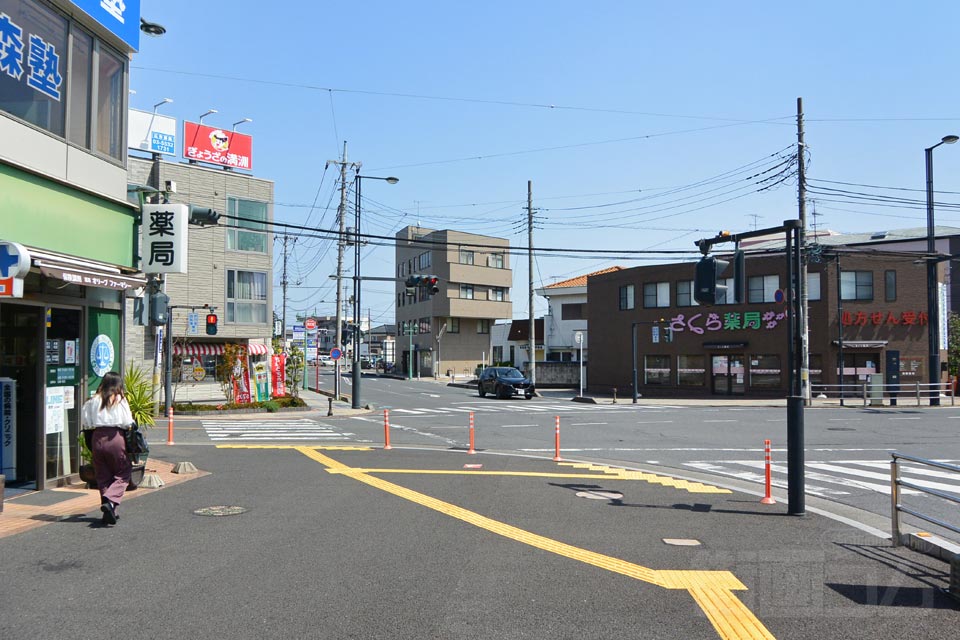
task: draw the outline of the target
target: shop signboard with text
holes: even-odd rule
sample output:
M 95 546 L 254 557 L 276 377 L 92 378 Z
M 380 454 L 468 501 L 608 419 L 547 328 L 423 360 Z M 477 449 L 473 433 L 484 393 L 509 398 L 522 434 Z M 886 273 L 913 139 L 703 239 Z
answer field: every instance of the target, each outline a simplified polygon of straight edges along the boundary
M 140 25 L 140 0 L 72 0 L 72 4 L 79 8 L 129 46 L 133 51 L 137 51 L 139 47 Z
M 252 170 L 252 136 L 192 122 L 184 121 L 183 150 L 183 156 L 190 160 L 246 170 Z
M 142 272 L 149 274 L 172 273 L 187 274 L 188 225 L 189 207 L 183 204 L 143 205 L 143 220 L 141 225 L 142 243 Z

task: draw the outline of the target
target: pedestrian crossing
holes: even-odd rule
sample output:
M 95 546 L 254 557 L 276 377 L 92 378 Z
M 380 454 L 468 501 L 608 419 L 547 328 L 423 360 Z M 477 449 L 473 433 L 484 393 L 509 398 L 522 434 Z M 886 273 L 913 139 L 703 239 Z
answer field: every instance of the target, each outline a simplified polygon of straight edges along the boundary
M 292 440 L 313 441 L 356 441 L 355 434 L 338 430 L 331 425 L 311 419 L 234 420 L 202 421 L 203 427 L 210 439 L 217 442 L 258 441 L 288 441 Z
M 417 415 L 447 415 L 475 413 L 507 413 L 552 414 L 571 412 L 603 412 L 637 410 L 648 412 L 654 412 L 664 409 L 681 409 L 686 407 L 665 405 L 649 406 L 627 404 L 615 405 L 596 405 L 583 403 L 565 402 L 546 403 L 526 401 L 514 403 L 497 401 L 481 401 L 476 403 L 460 403 L 455 406 L 403 408 L 389 408 L 390 413 L 400 416 Z
M 891 495 L 890 474 L 890 459 L 880 460 L 805 461 L 805 483 L 806 493 L 828 498 L 835 498 L 870 492 L 887 495 Z M 765 483 L 764 461 L 760 460 L 725 460 L 721 461 L 694 461 L 682 463 L 687 467 L 715 474 L 752 482 Z M 960 474 L 925 468 L 901 465 L 900 470 L 901 479 L 917 486 L 951 493 L 960 496 Z M 771 468 L 771 485 L 787 489 L 787 464 L 772 463 Z M 915 490 L 902 488 L 901 493 L 905 495 L 923 494 Z M 959 461 L 949 460 L 937 461 L 956 465 Z

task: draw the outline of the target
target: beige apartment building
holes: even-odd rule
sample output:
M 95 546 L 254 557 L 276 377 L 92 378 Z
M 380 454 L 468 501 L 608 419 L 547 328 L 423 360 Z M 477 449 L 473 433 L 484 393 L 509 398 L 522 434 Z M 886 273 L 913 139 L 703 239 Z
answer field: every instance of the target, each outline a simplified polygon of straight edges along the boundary
M 399 373 L 421 376 L 442 376 L 472 374 L 477 366 L 491 359 L 491 327 L 497 319 L 512 319 L 510 292 L 512 280 L 509 258 L 509 241 L 505 239 L 450 230 L 436 230 L 409 225 L 396 234 L 396 276 L 397 364 Z M 438 277 L 439 292 L 431 296 L 422 286 L 408 295 L 405 280 L 412 275 L 434 275 Z

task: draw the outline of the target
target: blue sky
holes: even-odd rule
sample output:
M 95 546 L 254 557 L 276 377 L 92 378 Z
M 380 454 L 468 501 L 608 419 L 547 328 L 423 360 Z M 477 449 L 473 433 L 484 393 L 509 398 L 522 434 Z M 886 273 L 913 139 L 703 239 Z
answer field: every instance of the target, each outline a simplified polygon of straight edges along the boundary
M 254 136 L 254 175 L 276 181 L 275 220 L 334 229 L 336 177 L 325 161 L 338 158 L 347 140 L 350 160 L 363 162 L 362 174 L 399 177 L 400 183 L 363 182 L 363 232 L 388 236 L 409 223 L 507 237 L 515 247 L 526 247 L 526 181 L 533 181 L 537 247 L 626 250 L 693 249 L 693 241 L 725 229 L 739 231 L 776 225 L 797 215 L 796 181 L 789 158 L 796 146 L 796 99 L 803 97 L 811 192 L 808 207 L 820 227 L 849 233 L 925 225 L 923 205 L 891 207 L 827 189 L 924 200 L 924 150 L 948 134 L 960 134 L 960 95 L 951 25 L 960 24 L 960 4 L 944 2 L 903 3 L 619 2 L 366 2 L 362 3 L 142 0 L 142 15 L 168 28 L 163 38 L 143 38 L 131 72 L 131 107 L 149 110 L 165 96 L 175 100 L 161 112 L 192 121 L 211 107 L 220 111 L 203 122 L 224 127 L 246 117 L 254 121 L 237 129 Z M 290 256 L 291 284 L 289 291 L 288 312 L 333 313 L 335 252 L 331 242 L 302 238 Z M 533 274 L 537 286 L 617 264 L 631 267 L 645 262 L 586 253 L 578 257 L 538 256 Z M 935 150 L 936 191 L 960 193 L 960 145 Z M 375 324 L 393 321 L 393 286 L 372 281 L 364 284 L 363 305 Z M 363 252 L 363 276 L 393 276 L 393 247 L 370 245 Z M 513 256 L 513 317 L 527 317 L 527 259 Z M 960 212 L 940 206 L 937 223 L 960 225 Z M 939 193 L 937 202 L 960 202 L 958 193 Z

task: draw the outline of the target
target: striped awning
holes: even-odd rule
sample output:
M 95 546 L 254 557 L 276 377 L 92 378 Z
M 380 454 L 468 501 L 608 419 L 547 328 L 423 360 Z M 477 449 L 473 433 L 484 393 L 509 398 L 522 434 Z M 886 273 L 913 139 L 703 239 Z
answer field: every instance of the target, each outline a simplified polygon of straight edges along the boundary
M 196 344 L 175 344 L 173 349 L 174 355 L 222 355 L 224 348 L 224 343 L 198 343 Z M 263 355 L 269 353 L 269 349 L 266 345 L 258 343 L 250 343 L 247 345 L 238 345 L 241 346 L 247 346 L 251 355 Z

